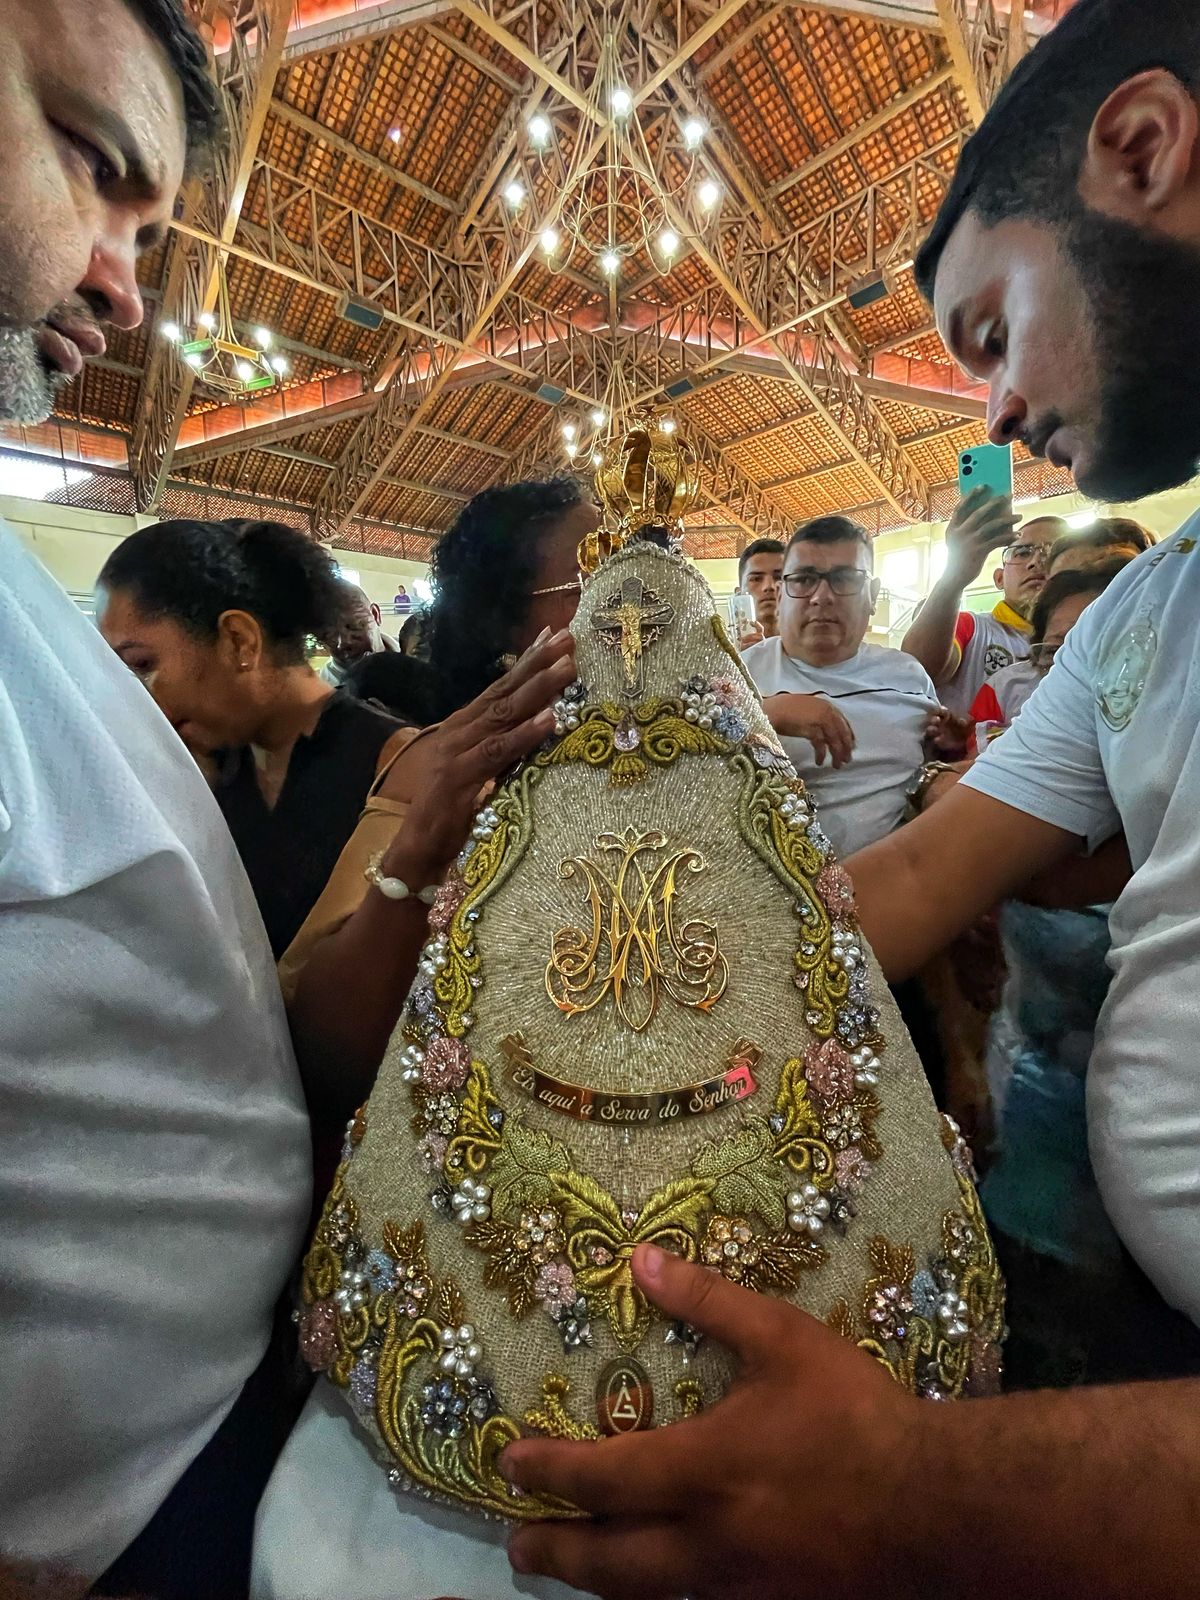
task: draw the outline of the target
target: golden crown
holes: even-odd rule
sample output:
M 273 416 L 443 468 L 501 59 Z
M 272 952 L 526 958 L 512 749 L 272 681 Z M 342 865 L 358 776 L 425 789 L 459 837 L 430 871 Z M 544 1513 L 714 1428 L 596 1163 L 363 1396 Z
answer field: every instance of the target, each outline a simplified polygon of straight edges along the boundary
M 695 502 L 699 486 L 696 458 L 690 443 L 676 430 L 673 421 L 646 411 L 635 413 L 627 429 L 604 445 L 595 475 L 595 491 L 603 513 L 601 529 L 582 543 L 578 557 L 581 570 L 594 573 L 600 562 L 648 527 L 663 527 L 670 533 L 681 531 L 683 518 Z

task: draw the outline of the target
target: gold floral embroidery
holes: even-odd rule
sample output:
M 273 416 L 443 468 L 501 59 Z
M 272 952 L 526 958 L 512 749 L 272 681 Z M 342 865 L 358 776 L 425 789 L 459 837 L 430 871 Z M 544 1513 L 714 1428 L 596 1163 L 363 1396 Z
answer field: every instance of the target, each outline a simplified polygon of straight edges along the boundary
M 492 1087 L 489 1069 L 483 1061 L 473 1059 L 467 1082 L 464 1087 L 456 1129 L 447 1146 L 446 1173 L 457 1178 L 464 1166 L 470 1174 L 477 1176 L 500 1148 L 503 1114 Z
M 703 1408 L 703 1392 L 699 1383 L 694 1380 L 684 1379 L 678 1381 L 674 1386 L 674 1393 L 680 1420 L 686 1420 L 699 1414 Z
M 710 1218 L 700 1250 L 700 1260 L 732 1281 L 759 1292 L 789 1293 L 797 1287 L 804 1272 L 821 1266 L 828 1258 L 827 1252 L 811 1240 L 785 1229 L 771 1236 L 758 1234 L 746 1217 L 716 1215 Z
M 608 701 L 590 708 L 583 714 L 579 727 L 570 731 L 551 748 L 536 755 L 534 764 L 541 768 L 582 762 L 592 768 L 609 768 L 612 787 L 627 787 L 646 781 L 651 766 L 666 767 L 683 754 L 721 754 L 732 748 L 712 731 L 702 729 L 685 719 L 683 703 L 677 700 L 655 699 L 629 709 Z
M 837 1009 L 849 994 L 849 974 L 832 957 L 832 930 L 829 914 L 813 883 L 826 864 L 824 855 L 803 829 L 789 827 L 780 806 L 789 795 L 805 795 L 799 781 L 757 768 L 750 758 L 741 754 L 732 757 L 731 765 L 742 774 L 743 784 L 738 807 L 739 826 L 744 838 L 785 887 L 796 902 L 803 935 L 794 959 L 798 981 L 803 980 L 806 1010 L 812 1031 L 822 1040 L 833 1036 Z

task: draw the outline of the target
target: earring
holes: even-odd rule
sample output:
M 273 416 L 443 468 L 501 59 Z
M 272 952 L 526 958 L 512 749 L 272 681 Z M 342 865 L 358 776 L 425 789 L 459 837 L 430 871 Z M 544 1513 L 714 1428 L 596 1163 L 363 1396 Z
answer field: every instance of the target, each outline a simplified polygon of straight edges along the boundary
M 238 662 L 239 671 L 249 671 L 250 664 L 247 660 L 243 659 Z

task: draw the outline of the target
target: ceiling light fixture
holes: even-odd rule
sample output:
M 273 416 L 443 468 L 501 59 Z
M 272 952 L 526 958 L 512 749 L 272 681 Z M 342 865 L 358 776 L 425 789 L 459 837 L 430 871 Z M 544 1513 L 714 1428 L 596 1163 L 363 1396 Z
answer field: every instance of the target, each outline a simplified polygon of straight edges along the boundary
M 549 141 L 551 133 L 551 125 L 548 119 L 539 113 L 530 118 L 528 125 L 528 132 L 532 143 L 539 149 L 545 148 Z
M 505 187 L 503 192 L 506 202 L 514 209 L 519 208 L 527 196 L 523 185 L 516 179 L 512 179 Z
M 683 134 L 686 147 L 690 150 L 695 150 L 699 148 L 707 132 L 706 124 L 699 117 L 691 117 L 683 124 Z
M 721 191 L 719 186 L 713 179 L 707 179 L 699 185 L 698 198 L 701 208 L 706 212 L 714 209 L 720 198 Z
M 552 256 L 557 252 L 560 242 L 560 235 L 554 227 L 547 227 L 542 231 L 540 239 L 541 247 L 546 254 Z
M 607 276 L 614 276 L 619 272 L 620 264 L 620 257 L 616 251 L 610 248 L 601 253 L 599 266 Z
M 658 242 L 660 250 L 665 257 L 670 258 L 678 251 L 680 245 L 679 235 L 670 229 L 666 229 L 659 235 Z
M 614 116 L 620 118 L 627 117 L 633 109 L 633 98 L 628 88 L 622 85 L 615 85 L 610 93 L 610 106 Z

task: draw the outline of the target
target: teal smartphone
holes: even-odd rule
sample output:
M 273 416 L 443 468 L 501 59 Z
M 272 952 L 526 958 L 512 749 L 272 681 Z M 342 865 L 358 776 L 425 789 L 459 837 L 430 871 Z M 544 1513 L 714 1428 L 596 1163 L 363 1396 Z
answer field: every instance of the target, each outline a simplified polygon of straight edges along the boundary
M 986 488 L 992 495 L 1012 497 L 1013 489 L 1012 447 L 984 444 L 963 449 L 959 455 L 959 496 L 964 497 L 979 487 Z

